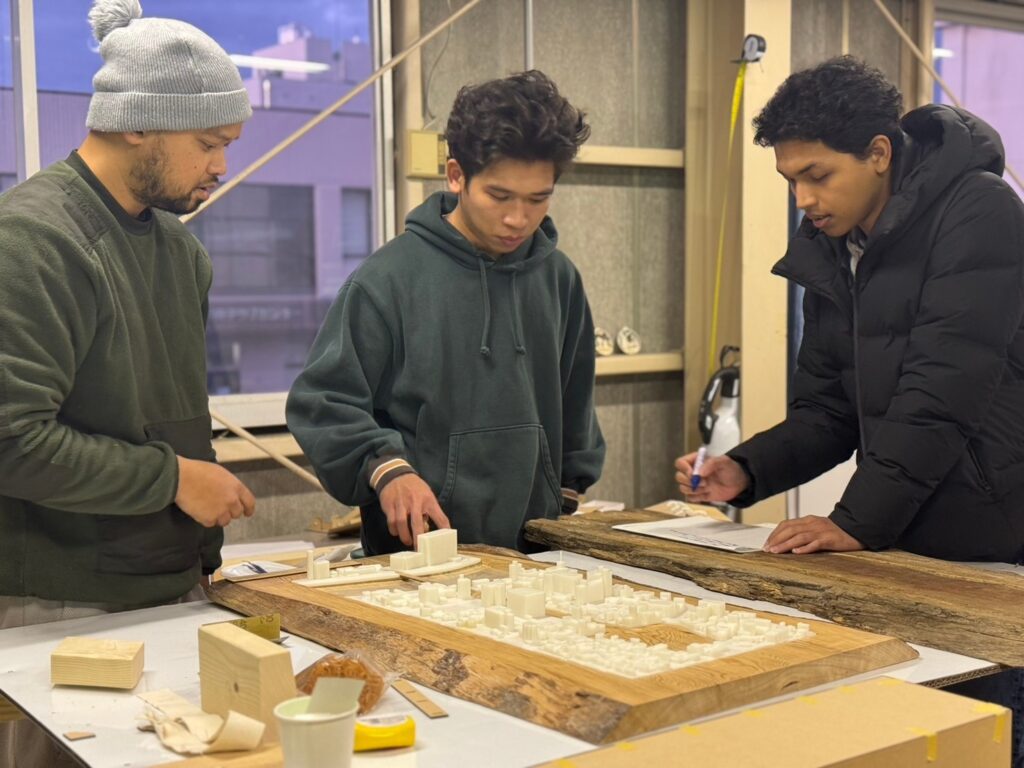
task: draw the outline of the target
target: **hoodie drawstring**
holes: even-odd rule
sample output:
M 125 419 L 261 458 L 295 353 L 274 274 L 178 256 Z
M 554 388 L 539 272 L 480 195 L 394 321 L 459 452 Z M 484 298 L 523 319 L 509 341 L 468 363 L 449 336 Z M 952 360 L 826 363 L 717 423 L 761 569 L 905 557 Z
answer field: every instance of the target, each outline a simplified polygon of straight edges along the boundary
M 484 356 L 489 356 L 491 352 L 489 345 L 489 338 L 491 315 L 488 281 L 484 262 L 481 259 L 478 263 L 480 276 L 484 318 L 480 346 L 480 353 Z
M 520 316 L 516 280 L 519 270 L 516 269 L 512 271 L 511 280 L 511 292 L 513 327 L 513 334 L 515 349 L 517 353 L 525 355 L 526 351 L 523 341 L 524 334 Z

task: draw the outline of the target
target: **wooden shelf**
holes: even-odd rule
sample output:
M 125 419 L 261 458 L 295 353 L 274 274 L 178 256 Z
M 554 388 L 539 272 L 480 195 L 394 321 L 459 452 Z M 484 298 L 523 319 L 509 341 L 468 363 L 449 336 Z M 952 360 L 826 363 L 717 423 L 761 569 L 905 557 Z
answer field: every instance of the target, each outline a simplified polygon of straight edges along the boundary
M 584 165 L 596 165 L 680 169 L 684 168 L 684 151 L 680 149 L 583 145 L 580 150 L 575 162 Z
M 681 350 L 667 352 L 630 355 L 619 354 L 596 358 L 596 376 L 599 378 L 669 372 L 681 372 L 683 368 L 683 354 Z M 235 437 L 223 437 L 213 440 L 219 463 L 228 463 L 269 459 L 268 455 L 246 441 Z M 291 433 L 283 432 L 260 436 L 261 440 L 287 457 L 295 459 L 304 455 Z
M 596 361 L 596 374 L 598 378 L 604 377 L 669 372 L 680 372 L 684 369 L 682 349 L 669 352 L 628 355 L 620 354 L 604 357 L 598 357 Z

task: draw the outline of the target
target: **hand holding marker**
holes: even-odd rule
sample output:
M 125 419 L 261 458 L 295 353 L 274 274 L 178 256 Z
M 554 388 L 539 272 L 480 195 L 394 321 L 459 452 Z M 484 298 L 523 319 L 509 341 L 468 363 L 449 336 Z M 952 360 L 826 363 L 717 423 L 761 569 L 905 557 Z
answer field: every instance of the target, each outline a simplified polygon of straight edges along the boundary
M 707 453 L 707 446 L 701 446 L 698 451 L 695 460 L 693 470 L 691 477 L 691 490 L 695 491 L 698 487 L 701 479 L 700 475 Z

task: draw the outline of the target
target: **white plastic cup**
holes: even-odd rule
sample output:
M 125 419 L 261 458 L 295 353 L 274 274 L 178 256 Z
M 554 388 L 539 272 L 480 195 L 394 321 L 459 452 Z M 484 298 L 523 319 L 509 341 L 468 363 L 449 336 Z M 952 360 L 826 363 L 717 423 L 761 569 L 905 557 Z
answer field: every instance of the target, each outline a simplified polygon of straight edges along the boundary
M 282 701 L 273 710 L 278 723 L 285 768 L 350 768 L 353 754 L 355 717 L 358 707 L 358 702 L 348 711 L 336 714 L 320 713 L 307 713 L 311 697 L 303 696 Z

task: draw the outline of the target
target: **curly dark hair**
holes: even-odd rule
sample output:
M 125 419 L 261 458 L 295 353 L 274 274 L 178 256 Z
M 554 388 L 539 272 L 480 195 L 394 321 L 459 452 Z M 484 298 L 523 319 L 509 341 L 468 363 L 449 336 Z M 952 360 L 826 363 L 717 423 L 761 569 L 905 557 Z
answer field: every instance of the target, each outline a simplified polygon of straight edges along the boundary
M 895 156 L 903 146 L 903 135 L 900 125 L 902 110 L 902 97 L 898 89 L 877 69 L 852 56 L 840 56 L 811 68 L 794 73 L 787 78 L 753 121 L 755 144 L 768 147 L 790 140 L 819 141 L 835 151 L 854 155 L 863 160 L 874 137 L 882 134 L 889 138 Z
M 554 83 L 540 70 L 531 70 L 480 84 L 462 87 L 456 97 L 445 132 L 449 156 L 458 162 L 468 181 L 493 162 L 504 159 L 527 161 L 550 161 L 554 163 L 556 180 L 568 167 L 590 134 L 590 126 L 584 121 L 585 113 L 572 106 L 558 91 Z

